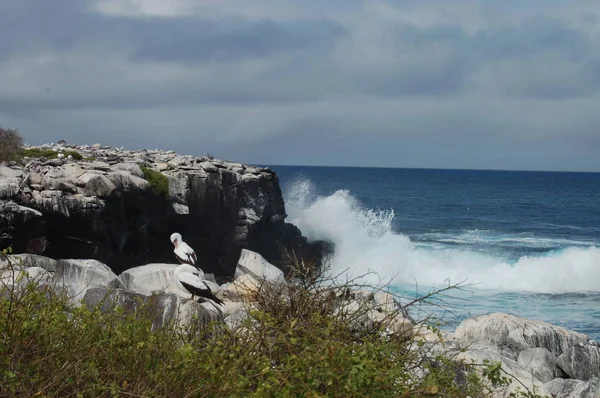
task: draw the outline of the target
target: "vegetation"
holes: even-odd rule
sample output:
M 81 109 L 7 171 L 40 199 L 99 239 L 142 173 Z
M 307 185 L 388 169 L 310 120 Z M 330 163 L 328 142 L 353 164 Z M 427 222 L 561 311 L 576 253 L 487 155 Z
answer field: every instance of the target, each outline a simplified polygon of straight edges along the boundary
M 150 183 L 154 190 L 157 195 L 165 196 L 169 196 L 169 182 L 167 177 L 163 174 L 148 167 L 142 166 L 141 168 L 145 179 Z
M 57 158 L 59 153 L 51 149 L 32 148 L 28 148 L 20 151 L 20 157 L 29 157 L 36 158 L 43 157 L 47 159 L 52 159 Z M 78 152 L 73 150 L 65 150 L 61 152 L 66 156 L 64 157 L 72 156 L 74 160 L 84 160 L 83 156 Z
M 23 138 L 19 131 L 14 129 L 8 129 L 0 127 L 0 162 L 16 160 L 23 146 Z
M 317 284 L 295 282 L 286 287 L 264 284 L 257 293 L 257 302 L 249 311 L 249 318 L 233 330 L 211 326 L 201 329 L 193 327 L 179 328 L 172 324 L 153 330 L 152 323 L 158 311 L 152 299 L 129 313 L 117 306 L 114 311 L 102 312 L 99 308 L 71 307 L 65 296 L 31 282 L 23 290 L 7 289 L 0 297 L 0 396 L 58 396 L 213 397 L 433 397 L 486 397 L 492 392 L 489 382 L 505 383 L 496 364 L 488 364 L 486 377 L 439 355 L 434 355 L 410 337 L 383 337 L 378 326 L 358 333 L 353 326 L 353 317 L 346 314 L 332 315 L 331 296 Z M 529 392 L 521 396 L 534 397 Z

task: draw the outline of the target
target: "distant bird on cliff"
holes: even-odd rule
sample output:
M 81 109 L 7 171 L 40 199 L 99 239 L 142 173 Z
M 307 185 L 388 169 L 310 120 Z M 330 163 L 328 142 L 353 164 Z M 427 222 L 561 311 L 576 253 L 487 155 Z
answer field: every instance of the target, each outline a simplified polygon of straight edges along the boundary
M 173 244 L 175 248 L 174 253 L 178 261 L 183 264 L 188 264 L 195 267 L 197 260 L 196 254 L 193 249 L 182 240 L 182 236 L 178 233 L 173 233 L 170 237 L 170 239 Z
M 59 152 L 57 156 L 59 159 L 63 159 L 64 158 L 64 154 L 61 152 Z
M 212 292 L 209 286 L 201 279 L 199 270 L 193 266 L 185 263 L 178 265 L 174 272 L 174 276 L 176 284 L 179 288 L 190 293 L 192 296 L 192 300 L 194 300 L 195 296 L 206 298 L 211 300 L 220 305 L 223 305 L 223 301 L 216 297 Z

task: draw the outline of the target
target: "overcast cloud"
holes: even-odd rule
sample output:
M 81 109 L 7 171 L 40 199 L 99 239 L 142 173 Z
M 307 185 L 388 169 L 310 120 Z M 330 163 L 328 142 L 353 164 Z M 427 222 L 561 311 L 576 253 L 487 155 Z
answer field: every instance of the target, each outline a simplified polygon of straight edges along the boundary
M 600 171 L 600 2 L 579 0 L 514 0 L 480 1 L 414 0 L 410 1 L 304 0 L 0 0 L 0 126 L 19 128 L 30 144 L 61 140 L 76 143 L 99 143 L 137 148 L 162 148 L 197 155 L 209 152 L 220 158 L 258 164 L 299 164 Z

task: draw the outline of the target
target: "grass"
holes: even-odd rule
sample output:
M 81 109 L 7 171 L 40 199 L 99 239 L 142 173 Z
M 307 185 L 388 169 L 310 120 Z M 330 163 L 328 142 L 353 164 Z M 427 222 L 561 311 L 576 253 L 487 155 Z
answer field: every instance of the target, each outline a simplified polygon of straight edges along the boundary
M 483 377 L 466 367 L 441 356 L 429 354 L 426 348 L 405 337 L 382 337 L 377 328 L 356 334 L 347 315 L 332 315 L 329 296 L 314 283 L 306 284 L 293 282 L 286 286 L 264 284 L 257 293 L 257 300 L 246 321 L 234 330 L 209 327 L 200 329 L 193 324 L 184 329 L 168 324 L 158 329 L 151 326 L 160 312 L 151 298 L 134 312 L 128 312 L 118 305 L 111 311 L 103 312 L 98 308 L 72 307 L 65 296 L 30 282 L 22 291 L 6 289 L 0 297 L 0 396 L 77 397 L 81 396 L 190 397 L 432 397 L 486 397 L 492 393 Z M 498 367 L 494 364 L 491 378 L 498 378 Z
M 59 152 L 50 149 L 32 148 L 28 148 L 21 151 L 21 157 L 31 157 L 35 158 L 44 157 L 48 159 L 53 159 L 58 157 Z M 72 156 L 74 160 L 84 160 L 83 156 L 79 152 L 72 150 L 64 150 L 63 153 L 65 157 Z
M 157 195 L 164 196 L 169 196 L 169 182 L 167 177 L 163 174 L 148 167 L 142 166 L 141 168 L 145 178 L 151 185 L 154 191 Z

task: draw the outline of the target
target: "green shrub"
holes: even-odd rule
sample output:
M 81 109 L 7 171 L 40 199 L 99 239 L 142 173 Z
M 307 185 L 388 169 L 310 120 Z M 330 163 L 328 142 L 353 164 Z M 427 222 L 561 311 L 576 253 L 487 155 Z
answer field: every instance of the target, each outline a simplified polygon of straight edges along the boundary
M 43 157 L 49 159 L 53 159 L 58 157 L 59 152 L 50 149 L 32 148 L 28 148 L 21 151 L 20 154 L 21 157 L 29 157 L 36 158 Z M 83 156 L 78 152 L 73 150 L 64 150 L 63 153 L 65 157 L 72 156 L 74 160 L 84 160 Z
M 8 129 L 0 127 L 0 162 L 5 161 L 9 161 L 18 159 L 19 152 L 22 150 L 23 144 L 23 138 L 21 134 L 17 130 L 13 129 Z
M 183 330 L 170 324 L 157 329 L 151 326 L 158 314 L 152 298 L 132 313 L 117 306 L 114 311 L 102 312 L 98 309 L 76 308 L 69 305 L 67 297 L 30 282 L 23 291 L 3 291 L 0 298 L 0 396 L 39 396 L 52 397 L 75 396 L 212 397 L 427 397 L 435 396 L 484 397 L 490 394 L 482 379 L 473 372 L 463 381 L 457 382 L 457 371 L 467 371 L 450 360 L 439 356 L 433 358 L 424 350 L 415 349 L 414 341 L 404 338 L 386 338 L 372 331 L 358 335 L 350 331 L 348 318 L 330 315 L 327 295 L 315 294 L 314 286 L 293 285 L 291 290 L 267 285 L 258 292 L 257 302 L 248 319 L 236 330 L 209 327 L 201 330 L 192 326 Z M 499 381 L 498 366 L 493 364 L 493 379 Z
M 156 194 L 163 196 L 169 196 L 169 182 L 167 177 L 163 174 L 148 167 L 142 166 L 141 168 L 145 178 L 151 185 Z

